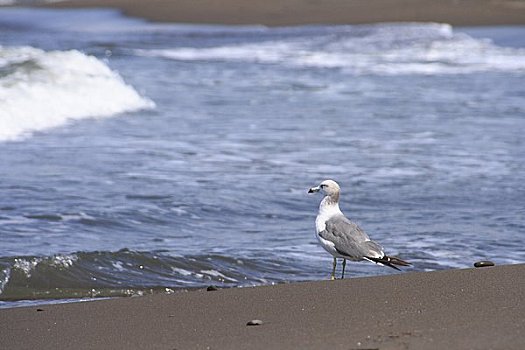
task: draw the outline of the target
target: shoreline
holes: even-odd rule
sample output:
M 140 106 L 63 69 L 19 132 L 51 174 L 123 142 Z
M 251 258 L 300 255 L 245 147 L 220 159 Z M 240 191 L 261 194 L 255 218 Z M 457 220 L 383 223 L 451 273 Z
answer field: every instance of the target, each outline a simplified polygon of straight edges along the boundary
M 245 0 L 226 0 L 218 2 L 213 0 L 152 0 L 145 2 L 130 0 L 72 0 L 39 5 L 43 7 L 60 8 L 116 8 L 128 16 L 137 17 L 156 22 L 169 22 L 203 24 L 287 26 L 317 24 L 359 24 L 389 22 L 431 22 L 446 23 L 457 26 L 525 25 L 525 0 L 444 0 L 440 1 L 430 0 L 333 0 L 317 1 L 301 0 L 275 0 L 251 2 L 247 4 Z
M 307 282 L 280 285 L 187 292 L 173 294 L 5 309 L 0 309 L 0 343 L 7 348 L 26 349 L 86 349 L 101 348 L 124 349 L 276 349 L 294 348 L 309 349 L 416 349 L 420 350 L 441 349 L 517 349 L 525 346 L 525 330 L 523 290 L 517 286 L 525 284 L 525 264 L 470 269 L 407 273 L 386 276 L 355 278 L 343 280 Z M 262 320 L 262 325 L 248 326 L 250 320 Z

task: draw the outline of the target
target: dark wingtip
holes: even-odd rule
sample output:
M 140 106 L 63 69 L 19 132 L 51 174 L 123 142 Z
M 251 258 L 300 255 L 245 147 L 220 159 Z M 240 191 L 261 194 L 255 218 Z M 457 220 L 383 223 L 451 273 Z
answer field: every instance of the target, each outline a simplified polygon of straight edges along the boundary
M 390 257 L 385 255 L 384 257 L 380 258 L 372 258 L 370 257 L 366 258 L 376 263 L 384 265 L 390 267 L 399 271 L 402 271 L 395 265 L 402 266 L 411 266 L 411 264 L 403 260 L 396 257 Z
M 401 266 L 410 266 L 412 265 L 408 262 L 403 260 L 396 257 L 385 257 L 389 259 L 389 263 L 390 262 L 393 264 Z
M 398 271 L 400 271 L 402 270 L 393 264 L 389 262 L 385 263 L 383 263 L 384 265 L 392 268 Z

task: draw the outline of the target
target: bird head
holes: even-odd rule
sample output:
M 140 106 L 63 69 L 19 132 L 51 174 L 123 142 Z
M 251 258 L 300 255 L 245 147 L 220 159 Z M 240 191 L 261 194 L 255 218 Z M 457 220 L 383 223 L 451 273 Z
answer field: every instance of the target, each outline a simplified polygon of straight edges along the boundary
M 326 195 L 331 196 L 332 196 L 339 193 L 340 191 L 340 187 L 337 182 L 336 182 L 332 180 L 323 180 L 318 186 L 310 188 L 308 192 L 309 193 L 314 193 L 321 192 Z

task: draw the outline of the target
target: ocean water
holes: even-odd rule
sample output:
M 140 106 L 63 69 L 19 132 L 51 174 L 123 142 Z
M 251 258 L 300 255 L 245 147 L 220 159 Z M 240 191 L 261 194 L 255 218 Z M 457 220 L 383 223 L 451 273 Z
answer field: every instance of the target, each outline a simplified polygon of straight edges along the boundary
M 0 307 L 10 307 L 38 302 L 175 292 L 208 286 L 237 287 L 328 278 L 332 258 L 318 245 L 314 233 L 314 222 L 320 197 L 307 195 L 307 189 L 330 177 L 342 184 L 342 210 L 385 246 L 386 252 L 414 263 L 406 272 L 469 267 L 479 259 L 489 259 L 500 265 L 525 262 L 525 27 L 453 28 L 446 24 L 422 23 L 274 28 L 155 24 L 123 17 L 113 10 L 45 10 L 0 8 Z M 367 263 L 348 264 L 349 277 L 399 273 L 391 269 Z

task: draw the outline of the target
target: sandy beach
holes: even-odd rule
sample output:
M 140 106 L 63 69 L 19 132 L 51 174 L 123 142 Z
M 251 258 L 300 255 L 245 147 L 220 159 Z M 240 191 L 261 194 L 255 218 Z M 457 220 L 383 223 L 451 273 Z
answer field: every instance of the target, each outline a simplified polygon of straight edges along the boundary
M 273 26 L 312 24 L 355 24 L 385 22 L 440 22 L 460 26 L 493 25 L 514 25 L 525 24 L 525 1 L 519 0 L 398 0 L 394 1 L 386 0 L 328 0 L 320 1 L 298 0 L 279 0 L 259 1 L 227 0 L 222 1 L 204 0 L 155 0 L 145 1 L 123 0 L 81 0 L 55 3 L 48 6 L 69 8 L 70 7 L 111 7 L 121 9 L 126 15 L 146 18 L 153 21 L 191 23 L 236 24 L 257 24 Z
M 174 294 L 0 310 L 0 342 L 5 349 L 251 349 L 517 349 L 525 347 L 525 324 L 522 286 L 525 282 L 525 265 L 508 265 L 499 267 L 402 274 L 390 276 L 311 282 L 248 288 L 237 288 L 213 291 L 201 290 Z M 252 326 L 246 325 L 253 320 L 260 320 L 263 324 Z

